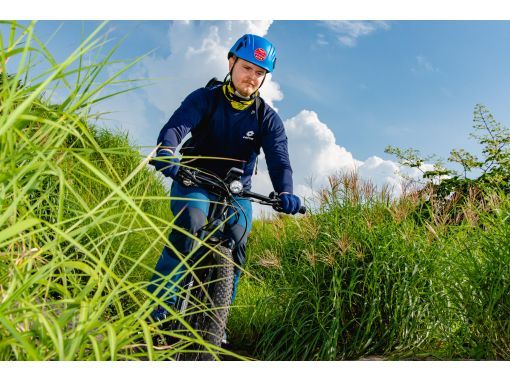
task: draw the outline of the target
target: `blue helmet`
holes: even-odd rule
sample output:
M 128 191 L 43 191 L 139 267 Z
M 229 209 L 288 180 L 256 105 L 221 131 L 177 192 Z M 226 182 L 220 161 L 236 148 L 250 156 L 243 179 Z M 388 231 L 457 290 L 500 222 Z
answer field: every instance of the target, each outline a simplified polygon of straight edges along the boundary
M 267 39 L 253 34 L 245 34 L 233 45 L 228 54 L 228 58 L 235 56 L 254 64 L 270 72 L 274 70 L 276 59 L 276 49 Z

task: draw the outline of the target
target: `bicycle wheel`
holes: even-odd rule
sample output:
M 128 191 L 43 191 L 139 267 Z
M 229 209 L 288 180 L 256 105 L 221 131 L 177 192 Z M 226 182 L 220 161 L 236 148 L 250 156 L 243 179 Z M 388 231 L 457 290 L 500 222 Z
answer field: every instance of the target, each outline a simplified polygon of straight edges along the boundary
M 209 317 L 205 319 L 205 324 L 202 330 L 203 337 L 205 341 L 213 345 L 220 347 L 223 338 L 225 334 L 230 304 L 233 290 L 234 268 L 232 256 L 232 250 L 222 246 L 217 246 L 219 253 L 215 253 L 214 256 L 217 266 L 215 270 L 214 283 L 211 296 L 212 303 L 210 312 L 208 313 Z M 199 360 L 214 360 L 214 356 L 208 352 L 204 352 L 200 355 Z
M 234 269 L 231 250 L 220 245 L 217 249 L 221 253 L 213 253 L 210 261 L 206 263 L 207 269 L 200 271 L 198 284 L 191 281 L 186 287 L 185 297 L 179 300 L 177 304 L 179 312 L 183 315 L 188 324 L 208 343 L 220 347 L 225 333 L 233 287 Z M 199 345 L 191 344 L 183 354 L 176 355 L 175 360 L 194 361 L 214 360 L 215 356 L 208 352 L 204 352 L 205 348 Z M 185 327 L 177 320 L 172 329 L 184 331 Z M 185 334 L 191 338 L 193 334 L 189 331 Z
M 207 295 L 213 274 L 211 269 L 207 269 L 196 272 L 198 283 L 197 285 L 190 274 L 184 288 L 183 296 L 178 298 L 176 308 L 183 317 L 188 325 L 194 330 L 200 333 L 203 338 L 202 330 L 206 323 L 207 315 L 202 311 L 208 308 Z M 195 361 L 200 360 L 201 348 L 195 344 L 187 344 L 184 342 L 186 349 L 176 355 L 174 359 L 180 361 Z M 183 333 L 186 336 L 193 339 L 195 335 L 179 321 L 175 321 L 172 330 Z

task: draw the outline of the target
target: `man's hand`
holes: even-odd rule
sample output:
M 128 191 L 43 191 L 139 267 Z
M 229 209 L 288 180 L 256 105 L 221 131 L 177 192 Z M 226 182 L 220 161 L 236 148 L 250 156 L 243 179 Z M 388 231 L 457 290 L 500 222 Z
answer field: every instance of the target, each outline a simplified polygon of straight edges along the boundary
M 173 151 L 169 149 L 160 149 L 157 153 L 156 157 L 150 161 L 150 164 L 154 166 L 156 170 L 162 172 L 165 176 L 170 178 L 175 179 L 179 169 L 179 158 L 175 157 Z
M 299 210 L 301 206 L 301 202 L 299 198 L 296 195 L 288 193 L 280 193 L 279 196 L 281 203 L 282 211 L 287 214 L 292 214 L 292 215 L 296 214 Z

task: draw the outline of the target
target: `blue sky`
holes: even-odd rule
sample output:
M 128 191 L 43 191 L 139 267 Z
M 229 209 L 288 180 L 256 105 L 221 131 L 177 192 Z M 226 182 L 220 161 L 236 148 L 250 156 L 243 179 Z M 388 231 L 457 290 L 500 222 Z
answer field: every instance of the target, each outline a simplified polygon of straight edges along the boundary
M 416 148 L 427 154 L 435 153 L 446 158 L 451 148 L 467 148 L 476 152 L 478 146 L 467 137 L 471 131 L 473 106 L 477 103 L 484 103 L 504 125 L 510 125 L 510 48 L 510 21 L 291 21 L 241 22 L 219 21 L 186 22 L 178 21 L 111 21 L 107 27 L 114 41 L 127 35 L 115 57 L 122 59 L 134 58 L 155 49 L 153 53 L 128 73 L 131 78 L 158 78 L 151 87 L 122 96 L 101 106 L 101 111 L 117 111 L 103 125 L 128 131 L 135 142 L 141 145 L 153 145 L 162 126 L 185 96 L 213 76 L 223 77 L 227 71 L 226 51 L 241 34 L 249 32 L 264 35 L 276 45 L 278 58 L 275 74 L 264 84 L 263 97 L 278 110 L 287 127 L 296 182 L 303 194 L 308 193 L 307 179 L 314 175 L 316 185 L 324 185 L 327 174 L 357 166 L 362 174 L 378 184 L 389 182 L 396 186 L 398 167 L 383 149 L 388 145 Z M 62 28 L 47 47 L 61 60 L 80 42 L 83 27 L 89 33 L 99 21 L 40 21 L 36 27 L 37 35 L 44 40 L 62 24 Z M 263 167 L 263 174 L 253 182 L 261 190 L 268 190 L 270 186 Z
M 502 123 L 510 119 L 510 74 L 510 50 L 503 47 L 510 45 L 510 21 L 386 21 L 384 26 L 376 25 L 373 31 L 353 39 L 354 46 L 347 45 L 338 39 L 349 35 L 351 31 L 347 25 L 340 28 L 317 21 L 278 21 L 272 23 L 266 36 L 278 46 L 278 65 L 273 78 L 280 86 L 285 98 L 276 105 L 282 118 L 292 117 L 302 109 L 314 110 L 334 133 L 337 139 L 359 159 L 365 159 L 374 154 L 383 155 L 384 147 L 389 144 L 412 146 L 427 152 L 447 155 L 454 142 L 464 146 L 471 144 L 466 137 L 470 131 L 473 106 L 480 102 L 488 106 Z M 120 58 L 132 58 L 156 48 L 155 57 L 165 57 L 171 54 L 168 38 L 170 21 L 112 21 L 109 26 L 115 28 L 114 38 L 127 37 L 116 56 Z M 62 57 L 79 42 L 82 25 L 89 31 L 99 22 L 63 21 L 42 21 L 37 26 L 41 36 L 48 35 L 63 23 L 62 28 L 50 45 L 52 52 Z M 212 23 L 204 21 L 198 24 L 206 25 Z
M 412 146 L 426 151 L 447 154 L 453 143 L 465 146 L 467 135 L 470 131 L 473 106 L 479 102 L 486 104 L 502 122 L 509 121 L 510 49 L 502 48 L 510 44 L 510 22 L 456 22 L 399 21 L 386 23 L 387 27 L 375 30 L 370 34 L 357 38 L 355 46 L 348 46 L 338 41 L 345 33 L 338 33 L 315 22 L 273 23 L 267 35 L 285 46 L 282 59 L 289 63 L 280 75 L 275 74 L 286 96 L 281 107 L 283 116 L 290 116 L 302 108 L 312 109 L 320 115 L 320 119 L 332 129 L 339 142 L 360 159 L 365 159 L 374 154 L 380 155 L 387 144 Z M 327 45 L 317 45 L 318 33 L 323 35 Z M 307 83 L 311 84 L 314 93 L 309 95 L 310 88 Z M 283 103 L 289 105 L 283 110 Z

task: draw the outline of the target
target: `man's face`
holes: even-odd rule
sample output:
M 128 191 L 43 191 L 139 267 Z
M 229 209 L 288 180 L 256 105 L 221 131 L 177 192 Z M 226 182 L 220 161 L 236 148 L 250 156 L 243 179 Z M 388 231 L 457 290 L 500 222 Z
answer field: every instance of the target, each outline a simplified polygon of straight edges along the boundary
M 254 93 L 261 85 L 267 71 L 258 66 L 239 58 L 234 67 L 232 74 L 232 80 L 235 87 L 239 94 L 243 96 L 248 97 Z M 229 70 L 231 70 L 236 58 L 232 56 L 229 60 Z

